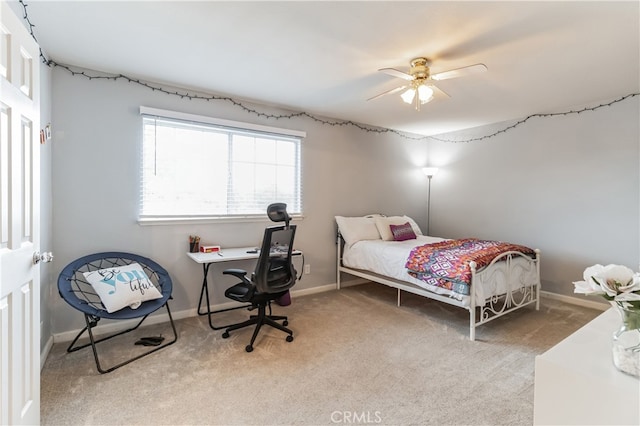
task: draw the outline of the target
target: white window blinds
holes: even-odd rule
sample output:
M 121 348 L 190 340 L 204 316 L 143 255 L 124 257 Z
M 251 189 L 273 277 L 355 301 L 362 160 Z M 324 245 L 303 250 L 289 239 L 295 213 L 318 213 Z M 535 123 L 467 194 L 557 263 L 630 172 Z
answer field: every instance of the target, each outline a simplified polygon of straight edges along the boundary
M 263 216 L 269 203 L 286 202 L 289 214 L 302 214 L 300 154 L 303 132 L 287 130 L 141 107 L 143 130 L 142 159 L 142 187 L 140 211 L 140 218 L 193 218 Z

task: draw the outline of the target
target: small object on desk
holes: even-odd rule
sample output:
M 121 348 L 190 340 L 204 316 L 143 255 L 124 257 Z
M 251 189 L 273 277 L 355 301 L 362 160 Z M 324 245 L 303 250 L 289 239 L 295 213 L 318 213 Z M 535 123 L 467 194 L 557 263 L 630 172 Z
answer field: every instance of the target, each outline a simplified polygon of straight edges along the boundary
M 199 251 L 200 236 L 189 236 L 189 252 L 194 253 L 200 252 Z
M 250 249 L 252 250 L 247 250 L 247 253 L 254 254 L 252 253 L 257 253 L 258 251 L 258 249 Z
M 223 256 L 222 252 L 219 251 L 217 252 L 218 256 L 223 257 Z
M 221 248 L 220 246 L 216 245 L 201 245 L 200 248 L 200 252 L 204 253 L 208 253 L 219 252 Z

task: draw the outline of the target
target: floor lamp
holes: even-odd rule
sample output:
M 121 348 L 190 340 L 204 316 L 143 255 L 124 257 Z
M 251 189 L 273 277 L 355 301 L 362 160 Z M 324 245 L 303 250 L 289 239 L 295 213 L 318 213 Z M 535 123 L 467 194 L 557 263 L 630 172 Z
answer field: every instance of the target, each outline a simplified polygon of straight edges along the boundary
M 426 236 L 430 236 L 429 230 L 430 218 L 430 200 L 431 184 L 431 180 L 434 175 L 438 172 L 438 167 L 425 167 L 421 169 L 426 176 L 427 176 L 428 180 L 428 187 L 427 210 L 427 221 Z

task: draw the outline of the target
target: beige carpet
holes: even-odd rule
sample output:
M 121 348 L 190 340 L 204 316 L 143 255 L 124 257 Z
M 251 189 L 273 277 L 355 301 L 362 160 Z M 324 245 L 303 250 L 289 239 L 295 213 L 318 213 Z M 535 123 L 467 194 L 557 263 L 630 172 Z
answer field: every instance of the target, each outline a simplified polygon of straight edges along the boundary
M 205 316 L 177 321 L 179 339 L 174 345 L 106 375 L 97 374 L 90 348 L 67 355 L 64 343 L 54 345 L 42 372 L 41 393 L 41 422 L 46 425 L 112 424 L 231 425 L 432 424 L 437 425 L 484 424 L 531 425 L 533 420 L 534 358 L 598 315 L 598 311 L 544 299 L 540 312 L 528 308 L 501 318 L 477 329 L 477 342 L 468 341 L 468 311 L 408 294 L 404 295 L 404 306 L 396 308 L 395 290 L 376 284 L 368 284 L 341 290 L 295 298 L 291 306 L 276 310 L 289 316 L 295 339 L 292 343 L 285 342 L 285 334 L 270 328 L 263 329 L 251 354 L 245 352 L 252 330 L 237 331 L 228 339 L 221 339 L 221 332 L 209 329 Z M 107 356 L 123 356 L 141 348 L 132 344 L 137 337 L 125 337 L 113 343 Z M 226 318 L 239 321 L 247 315 L 246 310 L 223 314 Z M 143 336 L 158 333 L 160 325 L 141 330 Z

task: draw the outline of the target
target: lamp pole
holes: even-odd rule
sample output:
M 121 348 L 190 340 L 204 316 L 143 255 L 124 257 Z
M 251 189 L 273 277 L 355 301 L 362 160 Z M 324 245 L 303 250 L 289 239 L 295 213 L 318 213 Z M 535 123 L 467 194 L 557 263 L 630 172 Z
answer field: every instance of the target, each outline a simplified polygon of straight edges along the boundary
M 428 236 L 430 235 L 429 231 L 430 227 L 430 199 L 431 185 L 432 175 L 428 175 L 428 188 L 427 209 L 427 225 L 426 232 Z
M 424 167 L 422 170 L 425 175 L 427 176 L 428 180 L 428 185 L 427 208 L 427 222 L 426 235 L 430 237 L 430 200 L 431 184 L 431 180 L 434 175 L 438 172 L 438 168 L 434 167 Z

